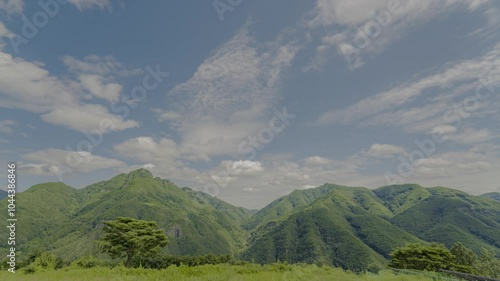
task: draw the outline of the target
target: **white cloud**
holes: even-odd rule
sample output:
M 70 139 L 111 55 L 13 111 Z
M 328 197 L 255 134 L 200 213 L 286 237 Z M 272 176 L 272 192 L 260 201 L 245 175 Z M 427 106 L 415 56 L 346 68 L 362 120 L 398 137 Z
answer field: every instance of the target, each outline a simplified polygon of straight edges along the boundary
M 145 163 L 147 164 L 136 165 L 132 165 L 121 168 L 118 170 L 122 173 L 129 173 L 135 170 L 140 169 L 146 169 L 151 171 L 155 169 L 156 167 L 154 164 L 150 163 Z
M 236 177 L 241 176 L 252 175 L 256 175 L 263 171 L 262 163 L 258 161 L 240 160 L 236 161 L 228 160 L 223 160 L 219 165 L 219 166 L 214 169 L 212 169 L 211 173 L 224 172 L 231 176 L 235 176 Z
M 467 60 L 447 66 L 425 77 L 412 80 L 394 87 L 387 91 L 363 99 L 344 109 L 335 109 L 322 114 L 318 120 L 317 124 L 351 124 L 355 122 L 360 122 L 365 125 L 376 126 L 394 126 L 403 127 L 410 131 L 428 131 L 437 126 L 449 124 L 443 117 L 446 112 L 454 109 L 454 103 L 462 103 L 476 94 L 475 90 L 482 85 L 483 81 L 488 81 L 486 86 L 481 89 L 481 96 L 487 96 L 486 91 L 498 84 L 498 73 L 500 73 L 500 43 L 481 57 Z M 428 98 L 427 105 L 403 108 L 418 98 Z M 480 104 L 475 112 L 478 112 L 499 97 L 492 95 L 489 102 Z M 439 90 L 439 93 L 431 97 L 425 95 L 431 90 Z M 464 98 L 465 93 L 470 95 Z
M 447 125 L 440 125 L 442 126 L 437 126 L 433 128 L 432 127 L 431 134 L 445 135 L 444 134 L 454 133 L 457 132 L 457 128 L 453 126 Z
M 62 126 L 76 130 L 76 131 L 87 132 L 94 130 L 99 130 L 102 132 L 119 131 L 140 126 L 139 122 L 131 120 L 125 120 L 120 116 L 109 113 L 107 108 L 96 104 L 82 104 L 74 107 L 67 107 L 57 108 L 48 113 L 41 115 L 42 119 L 49 123 Z
M 235 156 L 242 139 L 257 132 L 268 125 L 273 107 L 280 98 L 278 88 L 286 70 L 295 56 L 299 48 L 295 44 L 289 43 L 282 43 L 281 39 L 267 44 L 258 44 L 250 34 L 248 23 L 236 35 L 218 49 L 200 65 L 189 80 L 176 86 L 168 95 L 170 104 L 168 108 L 161 110 L 155 108 L 160 120 L 169 121 L 169 126 L 180 134 L 181 138 L 180 145 L 183 150 L 189 150 L 191 155 L 190 159 L 207 159 L 212 156 L 229 155 Z
M 389 144 L 373 144 L 370 148 L 365 154 L 371 157 L 384 158 L 390 158 L 396 155 L 405 153 L 405 149 L 401 147 Z
M 415 177 L 426 178 L 449 177 L 464 174 L 475 174 L 494 170 L 500 168 L 498 160 L 482 154 L 470 152 L 449 152 L 451 153 L 438 154 L 422 159 L 418 159 L 415 163 Z
M 234 173 L 238 173 L 236 174 L 243 175 L 254 174 L 258 172 L 263 171 L 263 168 L 261 163 L 257 161 L 241 160 L 237 161 L 231 161 L 227 163 L 222 164 L 226 166 L 228 165 L 233 172 Z
M 195 170 L 190 168 L 178 159 L 180 156 L 180 152 L 176 143 L 172 140 L 165 138 L 158 140 L 157 141 L 150 137 L 137 137 L 116 145 L 113 148 L 115 152 L 124 157 L 130 158 L 141 163 L 140 165 L 150 165 L 150 170 L 155 171 L 155 174 L 171 179 L 183 180 L 188 181 L 198 176 L 198 172 Z
M 0 38 L 3 37 L 13 37 L 14 35 L 13 33 L 9 31 L 5 25 L 0 21 Z M 1 46 L 0 44 L 0 48 L 1 50 Z
M 444 135 L 443 139 L 446 140 L 453 141 L 457 143 L 466 144 L 478 144 L 487 142 L 491 140 L 493 136 L 488 129 L 480 129 L 480 130 L 472 128 L 467 128 L 462 131 L 457 133 L 449 134 Z
M 312 28 L 335 26 L 336 33 L 329 33 L 323 36 L 321 44 L 317 48 L 317 54 L 305 70 L 318 69 L 327 61 L 332 49 L 336 49 L 338 53 L 342 55 L 347 59 L 349 69 L 353 70 L 363 65 L 364 61 L 363 57 L 368 54 L 375 54 L 382 51 L 386 46 L 402 37 L 415 27 L 424 23 L 437 16 L 441 16 L 445 13 L 459 9 L 469 12 L 473 12 L 481 7 L 487 7 L 488 1 L 476 1 L 456 0 L 442 1 L 438 0 L 424 1 L 416 0 L 398 1 L 376 0 L 369 1 L 357 0 L 317 0 L 316 5 L 308 24 Z M 489 21 L 487 26 L 495 26 L 495 22 Z M 484 15 L 489 13 L 490 9 L 484 8 Z
M 111 102 L 116 101 L 119 97 L 122 90 L 122 86 L 116 83 L 106 83 L 104 77 L 96 75 L 90 74 L 81 74 L 79 78 L 83 88 L 89 91 L 93 96 L 107 100 Z
M 112 4 L 110 0 L 68 0 L 68 2 L 76 6 L 80 11 L 93 8 L 105 9 L 112 10 Z M 0 10 L 4 10 L 8 14 L 22 14 L 24 7 L 24 0 L 0 0 Z
M 63 56 L 61 59 L 63 63 L 67 66 L 69 70 L 77 74 L 85 73 L 86 74 L 93 74 L 103 76 L 129 76 L 138 75 L 142 73 L 143 71 L 139 69 L 134 69 L 130 70 L 124 65 L 118 61 L 112 56 L 107 56 L 89 55 L 79 59 L 72 56 Z
M 12 134 L 13 131 L 12 126 L 14 126 L 18 123 L 13 120 L 0 120 L 0 133 L 8 134 Z
M 174 121 L 179 120 L 183 117 L 182 116 L 174 111 L 165 111 L 161 109 L 157 108 L 152 110 L 153 112 L 158 114 L 158 120 L 161 122 L 167 121 L 171 121 L 176 122 Z
M 61 125 L 82 132 L 95 129 L 100 129 L 102 122 L 111 123 L 102 128 L 104 132 L 121 130 L 139 126 L 138 122 L 124 119 L 120 116 L 110 113 L 108 109 L 98 104 L 83 103 L 85 97 L 85 89 L 89 90 L 95 95 L 109 100 L 117 98 L 119 85 L 111 84 L 102 85 L 101 90 L 89 81 L 79 82 L 65 78 L 61 78 L 51 75 L 40 62 L 30 62 L 19 58 L 15 58 L 6 53 L 0 52 L 0 107 L 21 109 L 40 114 L 45 121 L 57 125 Z M 111 92 L 104 93 L 107 89 Z
M 267 203 L 296 189 L 301 189 L 317 187 L 325 183 L 333 183 L 357 186 L 375 186 L 384 184 L 383 176 L 368 176 L 361 173 L 365 160 L 357 154 L 343 159 L 330 159 L 314 156 L 308 157 L 298 162 L 287 160 L 268 158 L 268 161 L 250 164 L 258 168 L 258 172 L 246 173 L 235 173 L 232 168 L 234 161 L 222 161 L 220 165 L 200 175 L 191 186 L 203 191 L 205 186 L 218 186 L 215 190 L 217 196 L 235 204 L 246 206 L 253 208 L 258 207 L 262 204 Z M 241 190 L 248 192 L 248 196 L 241 196 Z M 207 191 L 214 193 L 213 189 Z
M 0 10 L 2 10 L 6 11 L 7 14 L 19 14 L 23 12 L 24 4 L 23 0 L 0 0 Z
M 333 161 L 330 159 L 318 156 L 312 156 L 304 159 L 304 162 L 307 166 L 322 165 L 330 164 Z
M 69 0 L 69 2 L 73 4 L 80 10 L 90 9 L 95 7 L 101 9 L 106 9 L 111 10 L 112 6 L 112 4 L 110 0 Z
M 169 139 L 164 138 L 157 141 L 150 137 L 138 137 L 133 139 L 128 140 L 120 144 L 114 145 L 114 150 L 122 155 L 130 157 L 135 158 L 141 161 L 155 163 L 165 162 L 169 162 L 174 163 L 176 158 L 179 154 L 177 146 L 175 142 Z
M 117 168 L 126 166 L 126 164 L 121 161 L 94 155 L 88 152 L 82 151 L 69 151 L 57 149 L 47 149 L 21 155 L 25 161 L 34 162 L 32 163 L 20 163 L 19 169 L 31 174 L 38 175 L 57 175 L 69 171 L 79 173 L 85 173 L 110 168 Z
M 355 25 L 363 23 L 371 18 L 369 12 L 373 10 L 377 10 L 387 6 L 387 1 L 377 0 L 368 1 L 360 0 L 317 0 L 316 5 L 314 18 L 311 20 L 310 25 L 315 26 L 319 25 L 328 26 L 335 24 L 346 25 Z

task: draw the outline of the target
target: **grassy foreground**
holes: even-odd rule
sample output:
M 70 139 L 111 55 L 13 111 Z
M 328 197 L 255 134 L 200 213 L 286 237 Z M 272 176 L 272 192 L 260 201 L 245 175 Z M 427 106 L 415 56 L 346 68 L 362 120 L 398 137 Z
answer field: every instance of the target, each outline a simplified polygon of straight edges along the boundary
M 254 281 L 269 280 L 296 281 L 301 280 L 314 281 L 337 280 L 396 281 L 397 280 L 405 281 L 422 280 L 433 280 L 430 278 L 417 276 L 403 275 L 397 276 L 388 271 L 382 271 L 378 275 L 374 274 L 357 275 L 352 273 L 346 272 L 340 269 L 327 267 L 319 267 L 312 265 L 300 265 L 270 266 L 250 265 L 238 266 L 225 264 L 223 265 L 208 265 L 193 267 L 179 266 L 181 267 L 172 266 L 166 269 L 160 270 L 140 269 L 129 269 L 122 267 L 117 267 L 112 269 L 99 267 L 89 269 L 69 268 L 53 271 L 37 272 L 33 274 L 25 274 L 22 270 L 14 274 L 4 271 L 0 272 L 0 280 L 51 281 L 64 281 L 68 280 L 75 281 L 147 281 L 173 280 L 178 281 L 203 281 L 207 280 L 214 281 Z

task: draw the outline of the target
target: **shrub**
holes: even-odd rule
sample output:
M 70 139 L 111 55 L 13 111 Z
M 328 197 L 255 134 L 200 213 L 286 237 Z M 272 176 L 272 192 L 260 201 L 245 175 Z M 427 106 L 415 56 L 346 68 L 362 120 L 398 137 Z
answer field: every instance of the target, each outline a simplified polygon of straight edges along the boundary
M 103 264 L 103 262 L 96 258 L 92 256 L 86 256 L 88 257 L 83 257 L 73 262 L 72 265 L 81 268 L 91 268 L 104 265 Z

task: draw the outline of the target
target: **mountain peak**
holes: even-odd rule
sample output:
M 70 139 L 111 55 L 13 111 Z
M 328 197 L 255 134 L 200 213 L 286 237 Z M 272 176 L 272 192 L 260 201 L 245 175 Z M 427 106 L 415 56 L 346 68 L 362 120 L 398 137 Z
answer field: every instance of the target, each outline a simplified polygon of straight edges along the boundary
M 129 173 L 128 176 L 130 179 L 139 178 L 151 178 L 152 180 L 153 176 L 152 174 L 149 170 L 142 168 L 135 170 Z

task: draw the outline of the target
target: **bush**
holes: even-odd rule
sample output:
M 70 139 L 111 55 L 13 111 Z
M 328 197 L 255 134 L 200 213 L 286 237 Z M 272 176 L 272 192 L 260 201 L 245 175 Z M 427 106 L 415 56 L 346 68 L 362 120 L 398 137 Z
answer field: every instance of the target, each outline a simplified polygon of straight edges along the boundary
M 37 271 L 36 270 L 34 266 L 26 266 L 28 267 L 24 268 L 23 272 L 25 273 L 23 274 L 33 274 Z
M 76 267 L 88 269 L 89 268 L 91 268 L 104 265 L 102 261 L 92 256 L 87 256 L 89 257 L 83 257 L 73 262 L 71 265 Z
M 374 264 L 371 264 L 367 267 L 366 271 L 374 274 L 377 274 L 382 270 L 384 269 L 378 265 Z
M 166 268 L 172 265 L 179 266 L 184 265 L 190 267 L 203 265 L 210 264 L 214 265 L 219 264 L 229 263 L 233 262 L 233 258 L 229 255 L 217 255 L 210 254 L 202 256 L 163 256 L 159 255 L 151 257 L 146 257 L 138 256 L 133 258 L 131 263 L 132 267 L 138 267 L 154 269 L 161 269 Z
M 47 253 L 43 253 L 38 256 L 30 266 L 32 266 L 40 268 L 47 270 L 53 270 L 61 268 L 65 265 L 64 264 L 63 260 L 57 257 L 53 254 Z

